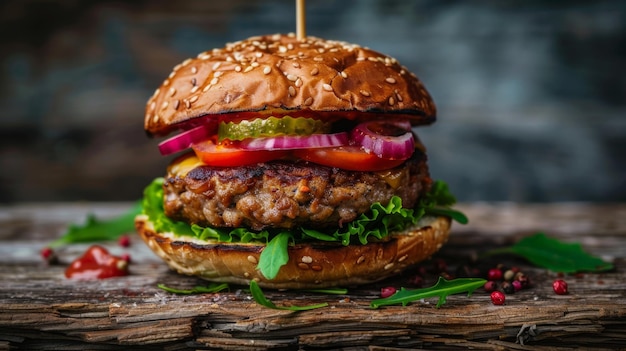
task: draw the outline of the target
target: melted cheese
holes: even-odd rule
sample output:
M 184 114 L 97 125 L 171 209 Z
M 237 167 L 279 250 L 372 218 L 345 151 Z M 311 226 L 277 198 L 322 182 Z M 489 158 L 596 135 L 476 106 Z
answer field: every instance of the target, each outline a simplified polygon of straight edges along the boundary
M 191 153 L 181 157 L 175 160 L 170 164 L 169 168 L 169 172 L 174 176 L 182 178 L 186 176 L 188 172 L 195 168 L 200 166 L 205 165 L 199 158 L 197 158 L 195 154 Z
M 402 168 L 395 168 L 390 170 L 380 171 L 376 174 L 380 177 L 388 184 L 394 189 L 398 188 L 405 172 L 407 172 L 403 166 Z

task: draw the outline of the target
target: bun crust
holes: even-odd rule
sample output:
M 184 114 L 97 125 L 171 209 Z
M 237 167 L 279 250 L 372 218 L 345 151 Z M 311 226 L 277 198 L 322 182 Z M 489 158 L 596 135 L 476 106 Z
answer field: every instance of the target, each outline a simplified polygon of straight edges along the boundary
M 252 111 L 267 111 L 310 110 L 318 112 L 379 112 L 400 114 L 410 119 L 414 125 L 431 123 L 435 121 L 436 109 L 431 97 L 417 77 L 391 57 L 353 44 L 310 37 L 300 40 L 292 35 L 276 35 L 254 37 L 227 45 L 223 48 L 204 52 L 177 65 L 149 100 L 146 107 L 145 128 L 148 133 L 164 135 L 177 128 L 176 124 L 207 115 Z M 374 118 L 375 114 L 362 114 L 358 118 Z
M 407 229 L 404 233 L 393 235 L 388 241 L 346 246 L 341 245 L 301 244 L 289 247 L 289 262 L 281 268 L 276 278 L 268 281 L 256 268 L 263 245 L 251 244 L 212 243 L 189 237 L 177 236 L 171 233 L 156 233 L 152 224 L 145 215 L 138 215 L 135 221 L 136 228 L 147 245 L 173 269 L 182 274 L 193 275 L 212 281 L 246 285 L 252 280 L 256 280 L 261 287 L 280 289 L 304 289 L 340 286 L 350 286 L 371 283 L 398 274 L 406 268 L 427 259 L 433 254 L 447 241 L 451 223 L 448 217 L 426 217 L 417 226 Z

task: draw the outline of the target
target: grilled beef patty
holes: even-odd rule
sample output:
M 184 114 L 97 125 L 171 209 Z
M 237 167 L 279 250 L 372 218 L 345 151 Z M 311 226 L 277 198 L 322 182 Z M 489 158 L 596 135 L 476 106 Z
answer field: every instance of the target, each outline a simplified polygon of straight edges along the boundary
M 341 227 L 343 223 L 352 221 L 370 209 L 370 203 L 379 202 L 386 205 L 393 195 L 401 196 L 404 207 L 413 208 L 420 196 L 429 189 L 432 181 L 427 168 L 426 155 L 416 150 L 413 156 L 402 165 L 391 170 L 375 172 L 362 172 L 348 171 L 305 162 L 274 161 L 255 165 L 225 168 L 200 165 L 182 175 L 171 171 L 179 160 L 170 165 L 164 186 L 164 207 L 166 215 L 170 218 L 204 226 L 221 227 L 248 227 L 255 230 L 270 228 L 293 228 L 301 225 L 312 228 Z

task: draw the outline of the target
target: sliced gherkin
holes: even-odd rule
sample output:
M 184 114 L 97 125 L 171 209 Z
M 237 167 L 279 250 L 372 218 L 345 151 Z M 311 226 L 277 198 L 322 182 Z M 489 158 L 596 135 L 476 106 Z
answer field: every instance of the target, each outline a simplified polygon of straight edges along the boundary
M 235 141 L 242 140 L 253 137 L 270 137 L 280 135 L 308 135 L 318 133 L 328 133 L 330 130 L 330 124 L 313 118 L 297 117 L 286 116 L 280 117 L 273 116 L 263 119 L 244 120 L 239 122 L 221 122 L 218 127 L 218 137 L 220 141 L 227 139 Z

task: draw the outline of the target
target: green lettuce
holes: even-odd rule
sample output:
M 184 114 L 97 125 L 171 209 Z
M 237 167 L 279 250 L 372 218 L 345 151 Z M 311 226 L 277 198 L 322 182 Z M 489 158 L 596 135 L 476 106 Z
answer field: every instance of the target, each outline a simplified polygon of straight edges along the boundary
M 171 232 L 181 236 L 191 236 L 200 239 L 231 243 L 245 243 L 256 242 L 272 246 L 272 255 L 261 255 L 258 267 L 263 275 L 269 279 L 275 278 L 281 266 L 288 262 L 288 252 L 287 248 L 290 243 L 313 241 L 337 242 L 346 245 L 359 243 L 364 245 L 373 240 L 384 240 L 391 232 L 401 231 L 410 226 L 415 224 L 425 215 L 440 215 L 447 216 L 463 224 L 468 222 L 467 217 L 460 212 L 450 208 L 456 201 L 445 183 L 440 181 L 434 182 L 429 193 L 425 195 L 414 209 L 403 208 L 401 197 L 394 196 L 387 205 L 376 203 L 372 204 L 369 212 L 360 216 L 355 220 L 332 232 L 326 232 L 314 229 L 301 227 L 289 231 L 281 230 L 272 230 L 254 231 L 246 228 L 221 228 L 203 227 L 195 224 L 191 225 L 183 222 L 172 220 L 165 215 L 163 208 L 163 178 L 156 178 L 151 184 L 146 187 L 142 204 L 143 212 L 153 224 L 157 232 Z

